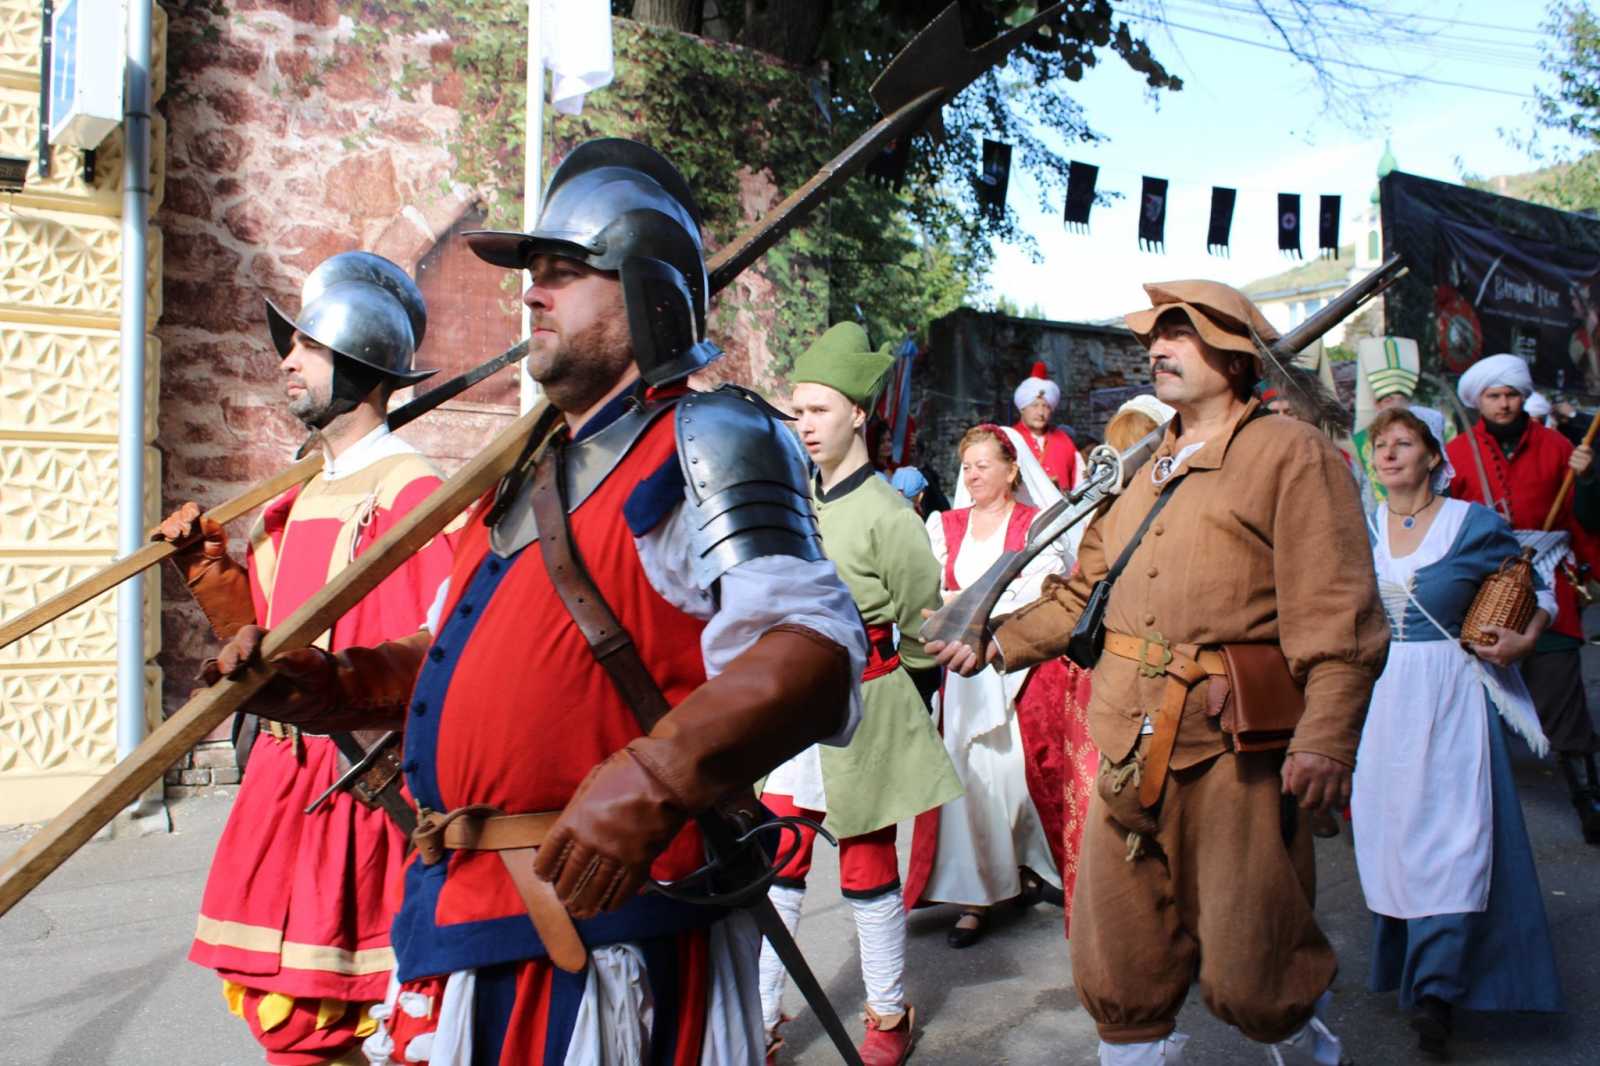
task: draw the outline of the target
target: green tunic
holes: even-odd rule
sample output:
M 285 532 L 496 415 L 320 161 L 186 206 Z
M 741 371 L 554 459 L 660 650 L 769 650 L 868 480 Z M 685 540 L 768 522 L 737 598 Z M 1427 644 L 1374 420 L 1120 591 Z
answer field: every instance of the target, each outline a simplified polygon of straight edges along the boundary
M 940 606 L 940 573 L 924 525 L 906 499 L 868 466 L 844 479 L 825 494 L 813 485 L 813 501 L 825 549 L 867 624 L 897 624 L 901 635 L 900 651 L 903 667 L 862 685 L 863 719 L 846 747 L 821 746 L 820 752 L 827 807 L 825 825 L 839 837 L 857 836 L 896 823 L 960 797 L 963 790 L 930 715 L 904 666 L 920 669 L 934 665 L 918 640 L 906 635 L 920 632 L 923 610 Z

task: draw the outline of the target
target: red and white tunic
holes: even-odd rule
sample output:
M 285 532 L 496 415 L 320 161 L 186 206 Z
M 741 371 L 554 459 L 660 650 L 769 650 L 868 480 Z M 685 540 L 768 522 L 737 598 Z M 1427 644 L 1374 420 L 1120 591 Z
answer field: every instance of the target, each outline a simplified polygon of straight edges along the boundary
M 339 753 L 330 738 L 311 735 L 279 737 L 264 730 L 253 747 L 244 778 L 215 853 L 189 958 L 224 977 L 230 1004 L 266 1048 L 268 1061 L 285 1066 L 322 1062 L 350 1046 L 369 1024 L 358 1005 L 382 999 L 394 961 L 388 934 L 406 841 L 385 814 L 339 792 L 309 816 L 303 809 L 339 777 Z M 268 505 L 251 536 L 249 567 L 258 623 L 268 628 L 278 625 L 441 484 L 433 466 L 382 427 L 327 464 L 316 477 Z M 316 643 L 331 650 L 376 644 L 417 632 L 449 569 L 453 532 L 433 539 L 345 615 Z

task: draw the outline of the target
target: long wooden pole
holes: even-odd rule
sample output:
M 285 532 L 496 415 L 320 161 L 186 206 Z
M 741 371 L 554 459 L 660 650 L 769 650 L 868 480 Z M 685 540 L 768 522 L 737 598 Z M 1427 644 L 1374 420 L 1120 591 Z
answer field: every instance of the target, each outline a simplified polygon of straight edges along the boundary
M 42 626 L 114 587 L 135 574 L 164 560 L 179 550 L 179 545 L 164 540 L 148 544 L 14 618 L 0 623 L 0 648 L 6 647 Z M 206 512 L 204 517 L 225 525 L 292 487 L 308 480 L 322 468 L 323 457 L 320 451 Z
M 0 866 L 0 912 L 4 914 L 166 771 L 169 767 L 244 704 L 271 677 L 271 667 L 252 669 L 236 680 L 225 679 L 196 694 L 127 756 Z M 547 408 L 542 404 L 516 420 L 467 464 L 284 621 L 266 635 L 260 656 L 264 662 L 283 652 L 307 646 L 501 478 L 513 464 L 527 436 Z
M 1547 531 L 1552 528 L 1568 494 L 1572 489 L 1576 476 L 1573 470 L 1569 467 L 1566 472 L 1556 497 L 1540 529 Z M 1600 410 L 1593 417 L 1582 440 L 1583 447 L 1591 446 L 1600 427 Z

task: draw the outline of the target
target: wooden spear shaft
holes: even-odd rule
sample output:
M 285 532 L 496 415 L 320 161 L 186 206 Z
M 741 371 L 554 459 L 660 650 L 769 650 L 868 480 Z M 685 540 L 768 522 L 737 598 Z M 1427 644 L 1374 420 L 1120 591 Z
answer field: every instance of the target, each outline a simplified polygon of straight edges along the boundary
M 0 624 L 0 650 L 44 625 L 109 590 L 146 568 L 156 565 L 179 550 L 180 545 L 156 540 L 21 614 Z M 224 525 L 297 485 L 311 479 L 322 467 L 323 457 L 320 451 L 206 512 L 204 516 Z
M 1576 475 L 1569 466 L 1556 497 L 1541 528 L 1548 532 L 1554 524 L 1567 496 L 1574 484 Z M 1582 440 L 1582 446 L 1591 446 L 1600 427 L 1600 410 L 1593 417 Z
M 165 770 L 243 705 L 272 675 L 270 666 L 251 669 L 238 679 L 225 679 L 198 693 L 153 732 L 139 746 L 0 866 L 0 916 L 5 913 L 163 774 Z M 307 646 L 499 480 L 514 463 L 527 436 L 547 408 L 541 404 L 503 430 L 490 444 L 267 636 L 260 651 L 263 663 L 284 652 Z

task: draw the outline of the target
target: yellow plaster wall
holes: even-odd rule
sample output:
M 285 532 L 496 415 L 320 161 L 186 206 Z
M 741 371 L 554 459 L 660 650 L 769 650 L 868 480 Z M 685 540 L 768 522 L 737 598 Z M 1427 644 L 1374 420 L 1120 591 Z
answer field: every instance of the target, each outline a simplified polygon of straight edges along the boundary
M 86 182 L 78 150 L 54 148 L 50 178 L 40 178 L 33 164 L 23 193 L 0 198 L 0 617 L 12 617 L 108 564 L 116 552 L 121 277 L 120 208 L 123 142 L 120 128 L 99 147 L 91 180 Z M 54 816 L 115 763 L 115 593 L 108 592 L 0 652 L 0 824 L 40 820 Z M 37 145 L 40 6 L 36 0 L 0 0 L 0 154 L 35 158 Z M 162 234 L 151 226 L 145 294 L 152 327 L 161 312 Z M 161 351 L 154 337 L 146 338 L 146 445 L 154 441 Z M 158 115 L 152 120 L 151 212 L 164 194 L 166 125 Z M 145 581 L 145 654 L 152 659 L 160 650 L 159 581 Z M 160 462 L 155 448 L 145 448 L 146 523 L 159 518 Z M 158 98 L 165 85 L 165 12 L 155 6 L 153 87 Z M 160 718 L 160 672 L 147 664 L 146 715 L 154 722 Z

